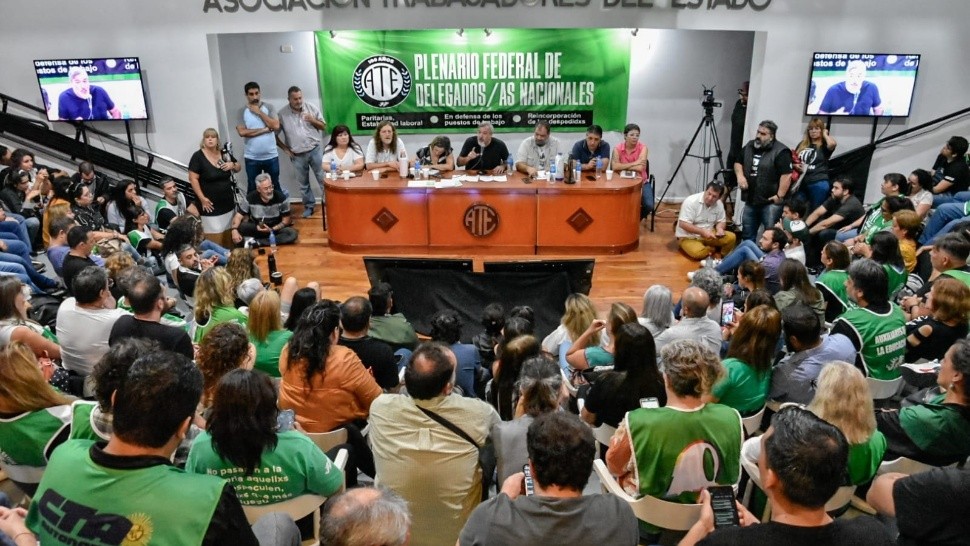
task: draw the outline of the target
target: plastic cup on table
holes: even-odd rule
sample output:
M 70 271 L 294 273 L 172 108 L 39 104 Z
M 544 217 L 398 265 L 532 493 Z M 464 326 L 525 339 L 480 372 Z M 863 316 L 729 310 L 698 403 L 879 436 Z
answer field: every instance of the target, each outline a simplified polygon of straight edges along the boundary
M 371 174 L 374 180 L 379 180 L 380 176 L 380 170 L 375 169 L 370 171 Z
M 609 169 L 605 171 L 606 175 L 606 180 L 612 180 L 613 176 L 613 170 L 611 169 Z

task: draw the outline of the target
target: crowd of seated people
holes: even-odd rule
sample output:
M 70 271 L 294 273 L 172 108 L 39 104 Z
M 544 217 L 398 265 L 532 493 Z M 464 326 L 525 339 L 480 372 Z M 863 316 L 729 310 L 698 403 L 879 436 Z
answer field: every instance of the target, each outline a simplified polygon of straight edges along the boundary
M 90 447 L 93 463 L 111 466 L 111 442 L 188 456 L 187 472 L 220 477 L 201 486 L 218 504 L 224 483 L 234 484 L 233 503 L 269 504 L 311 492 L 329 497 L 363 473 L 410 501 L 415 535 L 422 544 L 453 544 L 475 507 L 532 461 L 528 445 L 533 423 L 546 414 L 571 410 L 592 426 L 618 427 L 605 459 L 628 493 L 694 503 L 708 485 L 738 483 L 743 465 L 754 478 L 759 440 L 744 441 L 742 418 L 782 402 L 800 403 L 841 432 L 848 446 L 845 486 L 867 484 L 882 461 L 905 456 L 934 466 L 962 462 L 970 453 L 970 421 L 963 377 L 970 372 L 966 341 L 970 296 L 970 229 L 950 219 L 950 208 L 930 212 L 928 195 L 943 196 L 963 172 L 948 162 L 933 170 L 883 176 L 882 199 L 827 240 L 799 238 L 803 204 L 787 200 L 780 222 L 721 263 L 696 272 L 676 314 L 671 288 L 656 284 L 644 292 L 642 313 L 615 301 L 603 321 L 588 296 L 573 293 L 563 303 L 562 323 L 553 332 L 537 331 L 532 308 L 492 304 L 481 310 L 483 333 L 473 339 L 453 309 L 425 318 L 432 328 L 423 344 L 407 316 L 395 311 L 392 287 L 382 282 L 343 302 L 321 300 L 319 288 L 288 279 L 278 292 L 265 289 L 251 249 L 228 250 L 203 238 L 202 224 L 175 194 L 167 203 L 165 233 L 153 227 L 148 203 L 133 182 L 100 187 L 90 165 L 80 167 L 77 181 L 48 169 L 12 170 L 5 181 L 0 229 L 0 281 L 0 446 L 8 476 L 28 494 L 64 487 L 64 464 L 78 461 L 82 441 L 108 441 L 108 447 Z M 140 419 L 168 419 L 151 440 L 126 416 L 146 410 L 124 378 L 131 369 L 142 382 L 154 373 L 148 362 L 181 378 L 153 378 L 159 390 L 169 381 L 185 383 L 201 415 L 140 415 Z M 865 378 L 896 380 L 903 362 L 940 359 L 939 394 L 897 410 L 875 412 Z M 346 430 L 349 465 L 340 473 L 304 433 L 327 433 Z M 37 322 L 27 310 L 28 298 L 63 288 L 71 295 L 58 307 L 56 329 Z M 162 274 L 192 305 L 188 320 L 179 320 L 153 272 Z M 273 496 L 261 493 L 262 469 L 280 467 L 293 487 Z M 45 245 L 31 217 L 41 221 L 56 279 L 37 270 L 29 255 Z M 799 248 L 826 268 L 817 275 L 787 251 Z M 585 140 L 586 168 L 594 169 L 600 141 Z M 292 410 L 297 431 L 276 428 L 280 410 Z M 459 155 L 459 164 L 478 164 L 490 158 L 471 149 Z M 451 147 L 436 140 L 424 155 L 433 161 Z M 733 319 L 722 318 L 721 301 L 737 301 Z M 714 460 L 716 471 L 697 474 L 697 465 Z M 568 399 L 581 383 L 579 406 Z M 51 484 L 42 481 L 53 456 Z M 151 254 L 164 266 L 151 271 Z M 40 514 L 27 521 L 36 533 Z M 21 152 L 20 166 L 34 161 Z M 449 484 L 433 476 L 448 472 Z M 641 524 L 641 534 L 658 530 Z

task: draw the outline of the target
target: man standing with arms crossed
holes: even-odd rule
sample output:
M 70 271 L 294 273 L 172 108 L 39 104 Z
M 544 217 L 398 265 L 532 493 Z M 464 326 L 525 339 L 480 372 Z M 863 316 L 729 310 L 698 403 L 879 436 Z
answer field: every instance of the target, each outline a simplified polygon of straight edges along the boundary
M 244 138 L 245 146 L 244 157 L 248 183 L 247 195 L 256 190 L 255 176 L 264 172 L 270 175 L 275 188 L 283 194 L 279 179 L 279 162 L 278 153 L 275 143 L 275 133 L 281 128 L 274 106 L 261 101 L 261 92 L 258 82 L 248 82 L 244 87 L 248 105 L 241 109 L 236 128 L 238 135 Z
M 311 168 L 321 188 L 321 202 L 325 209 L 325 194 L 323 190 L 325 175 L 322 166 L 322 158 L 321 131 L 326 130 L 326 124 L 319 109 L 303 100 L 302 91 L 298 86 L 291 86 L 288 90 L 288 106 L 281 109 L 278 115 L 280 127 L 276 139 L 279 146 L 287 153 L 296 172 L 296 177 L 301 189 L 304 208 L 302 218 L 308 218 L 313 214 L 315 200 L 309 180 L 309 175 Z
M 783 202 L 787 197 L 791 180 L 791 151 L 783 144 L 776 140 L 777 125 L 768 119 L 759 124 L 755 138 L 743 147 L 740 158 L 736 158 L 733 166 L 745 205 L 742 217 L 742 239 L 755 241 L 760 226 L 767 230 L 776 224 L 781 215 Z

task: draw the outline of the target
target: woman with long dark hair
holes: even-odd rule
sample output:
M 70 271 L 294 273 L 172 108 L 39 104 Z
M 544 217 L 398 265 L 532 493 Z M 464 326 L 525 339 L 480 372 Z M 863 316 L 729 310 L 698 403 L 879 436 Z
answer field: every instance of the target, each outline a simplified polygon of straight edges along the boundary
M 282 377 L 280 389 L 280 408 L 296 410 L 298 421 L 307 432 L 327 432 L 346 424 L 366 421 L 371 403 L 381 394 L 381 389 L 353 351 L 336 343 L 339 338 L 340 308 L 333 300 L 322 300 L 309 307 L 298 320 L 293 336 L 280 356 L 279 366 Z
M 348 171 L 352 175 L 364 171 L 364 153 L 359 145 L 354 140 L 347 125 L 340 124 L 334 127 L 331 133 L 330 140 L 324 150 L 322 161 L 323 168 L 329 172 L 330 165 L 332 161 L 336 163 L 338 176 Z
M 528 462 L 528 453 L 526 447 L 526 437 L 529 426 L 533 420 L 541 415 L 559 410 L 560 404 L 564 397 L 563 378 L 556 363 L 547 356 L 539 355 L 527 359 L 522 365 L 520 375 L 516 385 L 518 397 L 513 420 L 501 422 L 493 425 L 490 436 L 494 444 L 497 462 L 496 468 L 499 482 L 503 482 L 510 475 L 520 471 L 523 465 Z
M 108 223 L 113 225 L 117 231 L 124 231 L 127 224 L 133 220 L 129 211 L 137 210 L 136 207 L 143 207 L 143 201 L 138 192 L 138 187 L 134 180 L 122 180 L 112 191 L 111 201 L 108 202 L 106 209 L 107 219 Z
M 580 413 L 583 420 L 595 426 L 606 424 L 616 428 L 626 413 L 641 406 L 640 401 L 646 398 L 656 398 L 659 406 L 666 405 L 666 396 L 662 375 L 657 365 L 655 342 L 648 329 L 637 323 L 629 323 L 621 326 L 616 338 L 615 347 L 614 370 L 599 374 L 592 383 L 586 395 L 584 407 Z
M 522 365 L 526 360 L 541 353 L 538 341 L 532 335 L 523 335 L 514 338 L 504 344 L 497 365 L 492 383 L 490 402 L 497 410 L 503 421 L 511 420 L 514 416 L 514 411 L 516 404 L 516 395 L 515 384 L 518 380 Z
M 216 388 L 215 402 L 207 423 L 207 430 L 197 437 L 192 445 L 186 465 L 186 471 L 202 474 L 213 473 L 230 478 L 242 505 L 263 505 L 281 502 L 308 493 L 328 497 L 339 491 L 344 482 L 343 472 L 334 466 L 324 453 L 304 434 L 293 429 L 278 431 L 278 413 L 275 390 L 271 379 L 263 373 L 240 369 L 229 372 L 221 379 Z M 267 489 L 266 484 L 271 482 L 275 486 Z
M 889 297 L 892 301 L 900 289 L 905 285 L 908 275 L 902 255 L 898 238 L 891 231 L 883 231 L 875 234 L 869 245 L 857 244 L 853 251 L 865 258 L 869 258 L 881 265 L 887 274 L 889 287 Z
M 279 366 L 282 377 L 279 389 L 279 408 L 295 410 L 297 421 L 307 433 L 327 432 L 342 428 L 348 431 L 348 443 L 353 447 L 348 468 L 356 468 L 370 477 L 375 475 L 373 455 L 360 431 L 366 426 L 370 405 L 382 392 L 380 386 L 351 349 L 337 344 L 340 333 L 340 308 L 334 301 L 326 299 L 312 304 L 299 317 L 291 339 L 280 355 Z
M 796 303 L 801 303 L 811 308 L 818 316 L 821 323 L 825 323 L 825 301 L 819 289 L 814 286 L 809 278 L 807 270 L 801 262 L 787 257 L 779 267 L 779 278 L 781 289 L 774 297 L 778 311 Z

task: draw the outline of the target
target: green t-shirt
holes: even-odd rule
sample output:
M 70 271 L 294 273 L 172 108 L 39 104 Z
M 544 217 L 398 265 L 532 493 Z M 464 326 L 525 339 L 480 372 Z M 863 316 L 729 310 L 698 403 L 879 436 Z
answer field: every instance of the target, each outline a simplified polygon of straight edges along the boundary
M 226 479 L 235 489 L 240 502 L 245 505 L 261 505 L 277 503 L 308 493 L 316 494 L 327 497 L 337 492 L 345 482 L 343 472 L 332 463 L 316 444 L 301 432 L 292 430 L 277 434 L 278 444 L 274 450 L 264 450 L 259 466 L 251 476 L 245 476 L 245 470 L 224 459 L 215 451 L 210 433 L 204 432 L 193 442 L 186 465 L 186 471 L 217 476 Z
M 52 440 L 71 424 L 71 405 L 62 405 L 31 412 L 27 412 L 8 418 L 0 418 L 0 453 L 2 457 L 4 470 L 13 481 L 29 484 L 38 483 L 46 465 Z
M 281 352 L 292 336 L 294 332 L 285 329 L 274 331 L 269 333 L 265 341 L 259 341 L 250 335 L 250 340 L 254 345 L 256 349 L 256 356 L 254 368 L 268 374 L 272 377 L 282 377 L 279 368 L 279 360 Z
M 909 274 L 904 268 L 900 268 L 887 264 L 883 264 L 883 268 L 887 275 L 888 281 L 888 295 L 890 300 L 894 300 L 896 295 L 902 288 L 908 279 Z
M 98 407 L 98 403 L 84 400 L 77 400 L 72 403 L 72 419 L 71 424 L 70 439 L 80 439 L 100 441 L 110 441 L 111 431 L 100 430 L 104 425 L 99 426 L 98 419 L 106 420 L 110 419 L 110 415 L 105 415 L 101 413 Z
M 899 412 L 900 425 L 916 446 L 936 458 L 944 458 L 963 459 L 970 455 L 970 419 L 966 416 L 967 411 L 954 404 L 942 404 L 943 395 L 934 399 L 932 403 L 903 407 Z
M 855 307 L 855 303 L 848 297 L 845 286 L 845 282 L 848 277 L 847 271 L 842 270 L 827 270 L 818 276 L 815 283 L 817 288 L 824 293 L 827 292 L 836 298 L 842 304 L 845 309 Z
M 712 394 L 717 398 L 719 403 L 733 408 L 743 415 L 752 415 L 763 409 L 771 382 L 771 375 L 770 371 L 760 374 L 753 368 L 738 358 L 727 358 L 722 362 L 728 374 L 712 388 Z
M 36 534 L 40 544 L 72 544 L 87 545 L 110 544 L 150 544 L 154 546 L 181 546 L 189 544 L 201 544 L 214 514 L 226 482 L 216 477 L 189 474 L 169 464 L 158 464 L 137 468 L 118 468 L 102 466 L 92 460 L 90 453 L 94 442 L 89 440 L 68 440 L 54 452 L 30 508 L 26 521 L 27 527 Z
M 234 322 L 240 324 L 245 328 L 248 322 L 248 316 L 234 307 L 226 306 L 224 307 L 218 307 L 214 308 L 205 322 L 197 322 L 195 325 L 195 330 L 193 334 L 193 343 L 199 344 L 207 332 L 217 325 L 224 322 Z
M 887 445 L 886 437 L 876 429 L 866 442 L 859 444 L 853 444 L 849 445 L 848 468 L 849 478 L 851 485 L 859 485 L 867 482 L 874 477 L 882 461 Z

